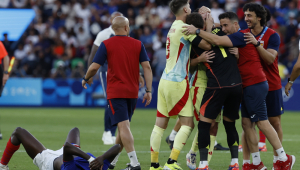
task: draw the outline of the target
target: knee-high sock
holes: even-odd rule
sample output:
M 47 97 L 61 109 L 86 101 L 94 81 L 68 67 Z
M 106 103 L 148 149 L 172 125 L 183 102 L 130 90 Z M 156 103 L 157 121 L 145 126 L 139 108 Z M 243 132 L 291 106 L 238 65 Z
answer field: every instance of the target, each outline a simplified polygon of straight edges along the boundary
M 200 163 L 199 167 L 202 168 L 204 168 L 207 164 L 208 166 L 208 153 L 210 142 L 210 131 L 211 123 L 204 122 L 200 120 L 198 124 L 198 132 L 199 130 L 198 137 L 198 144 L 200 155 Z
M 198 130 L 197 130 L 194 138 L 193 141 L 191 149 L 192 152 L 196 153 L 198 150 Z
M 161 141 L 163 134 L 165 130 L 166 129 L 163 129 L 155 125 L 150 138 L 151 155 L 151 163 L 158 163 L 159 149 L 160 149 Z
M 11 143 L 11 137 L 7 143 L 6 147 L 3 153 L 0 163 L 3 165 L 7 165 L 9 162 L 11 158 L 15 152 L 16 151 L 19 149 L 20 145 L 18 145 L 16 146 Z
M 225 130 L 227 134 L 227 142 L 230 149 L 231 154 L 231 158 L 234 159 L 238 159 L 238 154 L 239 138 L 238 133 L 236 129 L 235 122 L 228 122 L 224 120 L 223 121 L 223 125 L 224 123 Z
M 211 160 L 214 148 L 216 139 L 216 136 L 214 136 L 210 135 L 210 146 L 208 154 L 208 165 L 210 161 Z
M 192 131 L 192 128 L 188 126 L 182 125 L 175 138 L 173 147 L 170 157 L 170 159 L 177 161 L 179 154 L 183 147 L 186 143 L 186 142 Z
M 260 139 L 259 142 L 262 143 L 267 143 L 265 142 L 266 140 L 266 136 L 259 130 Z

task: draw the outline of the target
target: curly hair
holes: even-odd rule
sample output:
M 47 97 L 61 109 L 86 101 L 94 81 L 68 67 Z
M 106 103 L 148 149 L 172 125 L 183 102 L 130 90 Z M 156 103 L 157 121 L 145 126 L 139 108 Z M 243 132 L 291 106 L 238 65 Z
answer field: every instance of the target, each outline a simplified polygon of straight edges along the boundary
M 243 10 L 244 12 L 248 10 L 255 13 L 257 17 L 260 17 L 261 18 L 260 23 L 261 26 L 264 26 L 266 23 L 267 12 L 263 6 L 256 3 L 248 3 L 244 5 Z
M 187 4 L 188 4 L 189 1 L 187 0 L 172 0 L 169 4 L 169 6 L 173 14 L 176 15 L 181 7 L 182 7 Z
M 186 17 L 186 23 L 192 25 L 193 25 L 198 28 L 202 29 L 204 26 L 204 21 L 202 17 L 199 13 L 195 12 L 194 12 L 190 14 Z

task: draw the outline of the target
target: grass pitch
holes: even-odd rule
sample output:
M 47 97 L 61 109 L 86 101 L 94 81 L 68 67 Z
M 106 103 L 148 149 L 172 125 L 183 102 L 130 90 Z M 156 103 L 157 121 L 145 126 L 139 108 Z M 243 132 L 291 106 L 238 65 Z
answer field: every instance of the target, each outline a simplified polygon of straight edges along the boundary
M 8 140 L 11 134 L 16 127 L 23 127 L 33 134 L 45 147 L 54 150 L 59 149 L 63 144 L 70 129 L 77 126 L 80 130 L 81 136 L 81 147 L 85 152 L 89 152 L 97 156 L 101 154 L 112 146 L 103 145 L 101 138 L 104 128 L 103 122 L 104 116 L 104 110 L 99 108 L 22 108 L 1 108 L 0 127 L 4 139 L 0 140 L 0 152 L 1 156 Z M 143 170 L 149 169 L 150 163 L 150 136 L 155 122 L 156 110 L 146 110 L 137 109 L 132 119 L 131 128 L 135 141 L 135 147 L 139 161 Z M 283 146 L 287 153 L 295 155 L 297 160 L 293 168 L 295 170 L 300 170 L 300 151 L 299 147 L 300 141 L 300 134 L 299 132 L 300 126 L 299 122 L 300 118 L 300 112 L 286 112 L 282 117 L 282 123 L 284 134 Z M 31 158 L 27 154 L 22 146 L 14 155 L 9 164 L 10 170 L 33 170 L 38 169 L 32 162 Z M 210 168 L 214 170 L 222 170 L 227 169 L 230 162 L 230 153 L 222 151 L 215 151 L 210 164 Z M 171 119 L 169 125 L 164 134 L 160 150 L 160 154 L 159 158 L 161 166 L 165 164 L 170 154 L 170 150 L 165 142 L 165 138 L 169 135 L 175 123 L 175 119 Z M 191 146 L 195 132 L 194 130 L 186 145 L 183 149 L 179 157 L 178 162 L 184 170 L 188 170 L 185 161 L 185 156 Z M 273 157 L 273 152 L 269 143 L 267 141 L 267 146 L 268 152 L 262 152 L 261 155 L 262 160 L 267 167 L 271 170 Z M 125 168 L 129 160 L 125 151 L 123 150 L 115 169 L 118 170 Z M 227 146 L 226 137 L 224 126 L 220 123 L 217 139 L 223 146 Z M 240 120 L 237 123 L 238 132 L 241 134 L 242 130 Z M 240 153 L 239 158 L 240 166 L 242 162 L 242 153 Z

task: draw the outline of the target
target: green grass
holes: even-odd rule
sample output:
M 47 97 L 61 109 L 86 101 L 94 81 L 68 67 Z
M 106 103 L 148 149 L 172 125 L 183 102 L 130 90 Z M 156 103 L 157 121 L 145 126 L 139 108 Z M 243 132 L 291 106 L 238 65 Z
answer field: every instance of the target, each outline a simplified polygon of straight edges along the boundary
M 57 150 L 63 145 L 69 130 L 74 127 L 79 127 L 81 134 L 81 146 L 84 151 L 93 153 L 96 156 L 100 155 L 110 147 L 103 144 L 101 139 L 104 127 L 103 122 L 104 109 L 76 108 L 66 108 L 68 109 L 59 108 L 1 108 L 0 113 L 0 124 L 3 137 L 0 141 L 0 152 L 1 156 L 11 134 L 16 127 L 23 127 L 32 133 L 47 148 Z M 135 139 L 135 149 L 143 170 L 149 169 L 150 161 L 150 135 L 154 125 L 156 114 L 156 110 L 142 110 L 136 109 L 131 125 L 131 129 Z M 300 134 L 299 132 L 300 126 L 299 122 L 300 118 L 300 112 L 286 112 L 282 117 L 282 123 L 284 134 L 284 138 L 283 145 L 286 152 L 294 155 L 300 160 L 300 152 L 299 148 L 300 140 Z M 21 147 L 14 155 L 9 164 L 10 170 L 31 170 L 38 169 L 32 162 L 31 158 L 27 155 L 23 147 Z M 214 170 L 222 170 L 227 169 L 230 159 L 230 152 L 215 151 L 209 167 Z M 161 146 L 159 159 L 162 166 L 169 158 L 170 151 L 164 140 L 170 133 L 176 120 L 171 119 L 169 125 L 164 134 Z M 185 164 L 185 154 L 189 151 L 195 132 L 194 130 L 191 136 L 179 157 L 178 161 L 184 170 L 188 169 Z M 272 166 L 273 154 L 270 144 L 267 143 L 268 152 L 261 153 L 261 158 L 269 170 Z M 129 160 L 125 151 L 123 151 L 116 166 L 117 170 L 125 168 L 126 164 Z M 220 124 L 218 134 L 217 141 L 226 147 L 226 137 L 223 124 Z M 300 170 L 300 161 L 297 161 L 293 169 Z M 242 132 L 240 120 L 237 123 L 238 133 Z M 242 155 L 240 152 L 240 165 L 242 162 Z

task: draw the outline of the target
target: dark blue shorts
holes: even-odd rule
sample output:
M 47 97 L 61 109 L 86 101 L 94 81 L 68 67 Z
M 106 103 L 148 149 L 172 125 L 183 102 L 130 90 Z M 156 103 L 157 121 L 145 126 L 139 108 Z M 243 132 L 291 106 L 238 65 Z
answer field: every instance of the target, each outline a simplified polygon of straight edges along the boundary
M 136 106 L 137 100 L 137 99 L 118 98 L 113 98 L 115 99 L 109 99 L 108 101 L 111 112 L 110 113 L 111 123 L 114 127 L 115 126 L 120 122 L 127 120 L 131 121 L 131 118 L 134 112 Z
M 243 96 L 241 106 L 242 117 L 250 118 L 251 122 L 255 122 L 264 120 L 268 120 L 266 103 L 265 100 L 268 93 L 268 84 L 266 80 L 265 82 L 263 82 L 246 87 L 243 90 Z
M 267 113 L 268 117 L 275 117 L 280 115 L 284 113 L 283 99 L 282 94 L 282 89 L 280 89 L 273 91 L 269 91 L 267 97 L 266 96 L 266 101 Z

